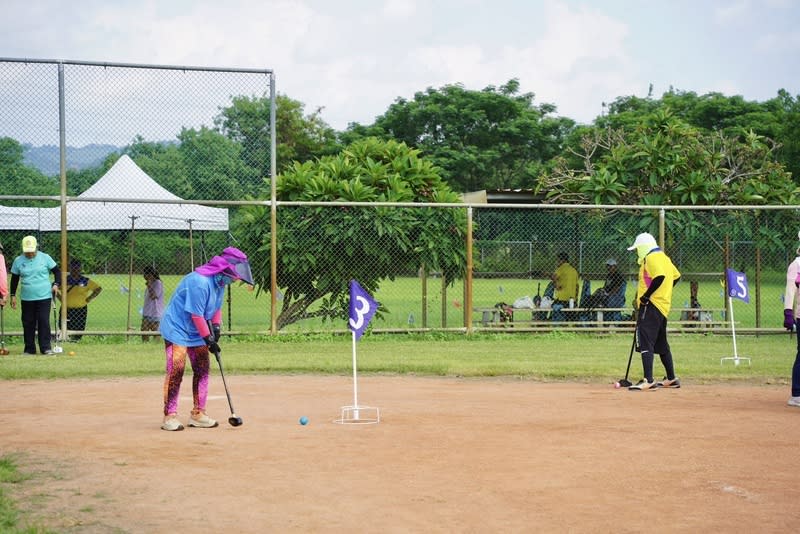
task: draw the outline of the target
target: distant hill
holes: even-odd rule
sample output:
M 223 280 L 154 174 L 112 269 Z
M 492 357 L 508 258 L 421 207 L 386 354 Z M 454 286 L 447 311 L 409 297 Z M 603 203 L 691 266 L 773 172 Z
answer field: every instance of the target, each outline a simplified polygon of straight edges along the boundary
M 66 152 L 67 165 L 69 169 L 80 170 L 99 166 L 109 154 L 120 151 L 122 147 L 111 145 L 91 144 L 83 147 L 67 147 Z M 23 144 L 24 162 L 28 165 L 36 168 L 48 176 L 57 176 L 60 172 L 60 156 L 59 147 L 54 145 L 35 146 Z

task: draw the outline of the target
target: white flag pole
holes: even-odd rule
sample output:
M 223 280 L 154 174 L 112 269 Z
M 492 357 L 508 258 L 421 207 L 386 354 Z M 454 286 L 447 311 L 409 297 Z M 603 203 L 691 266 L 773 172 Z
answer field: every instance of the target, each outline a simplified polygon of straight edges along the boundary
M 737 350 L 735 329 L 735 325 L 734 312 L 732 299 L 729 295 L 728 299 L 730 314 L 731 326 L 733 343 L 734 359 L 735 366 L 739 366 L 739 359 Z
M 750 357 L 739 358 L 737 350 L 735 328 L 735 324 L 732 298 L 728 295 L 728 307 L 730 311 L 730 318 L 731 328 L 733 343 L 733 347 L 734 357 L 725 357 L 720 359 L 721 365 L 724 360 L 732 360 L 735 366 L 738 366 L 740 362 L 740 359 L 745 360 L 750 364 Z
M 352 351 L 353 373 L 353 392 L 354 396 L 353 407 L 353 411 L 354 419 L 359 420 L 358 401 L 357 371 L 356 340 L 356 332 L 352 330 Z

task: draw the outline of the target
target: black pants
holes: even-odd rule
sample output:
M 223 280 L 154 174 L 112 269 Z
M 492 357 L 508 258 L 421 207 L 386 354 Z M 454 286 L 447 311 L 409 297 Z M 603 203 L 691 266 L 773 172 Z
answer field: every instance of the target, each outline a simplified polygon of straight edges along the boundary
M 51 349 L 51 333 L 50 329 L 49 316 L 51 308 L 51 299 L 42 299 L 44 300 L 26 301 L 21 301 L 21 316 L 23 328 L 24 348 L 24 352 L 30 354 L 36 354 L 36 339 L 38 330 L 38 341 L 40 352 L 43 354 Z
M 74 331 L 81 331 L 85 330 L 88 314 L 88 306 L 77 308 L 67 308 L 67 329 Z M 60 311 L 58 319 L 59 323 L 55 328 L 60 329 L 62 317 Z M 82 335 L 73 335 L 71 339 L 77 341 L 81 339 Z M 63 308 L 61 310 L 63 313 Z

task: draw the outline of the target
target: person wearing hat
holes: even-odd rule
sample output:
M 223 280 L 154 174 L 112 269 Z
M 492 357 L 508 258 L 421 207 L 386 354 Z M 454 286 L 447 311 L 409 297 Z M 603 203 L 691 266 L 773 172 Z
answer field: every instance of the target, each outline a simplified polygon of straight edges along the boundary
M 790 333 L 794 328 L 800 333 L 800 304 L 798 301 L 800 282 L 800 246 L 796 251 L 796 257 L 789 265 L 787 269 L 786 282 L 784 297 L 784 326 Z M 800 408 L 800 335 L 797 336 L 797 349 L 795 358 L 792 369 L 791 382 L 790 397 L 787 402 L 788 406 Z M 800 232 L 798 232 L 798 239 L 800 239 Z
M 49 319 L 52 300 L 59 292 L 60 271 L 55 261 L 47 254 L 38 250 L 38 244 L 35 236 L 25 236 L 22 241 L 22 255 L 16 257 L 11 265 L 10 302 L 12 309 L 16 309 L 17 304 L 16 293 L 20 288 L 21 313 L 23 329 L 24 353 L 30 355 L 36 355 L 37 333 L 39 349 L 42 354 L 52 355 L 51 344 L 51 335 Z M 51 284 L 49 276 L 52 271 L 55 281 Z
M 178 403 L 181 384 L 187 358 L 191 364 L 193 372 L 193 406 L 188 422 L 189 427 L 212 428 L 219 424 L 205 413 L 208 389 L 210 357 L 209 352 L 219 352 L 221 313 L 225 288 L 237 279 L 250 285 L 254 284 L 247 256 L 236 247 L 227 247 L 223 252 L 184 277 L 179 283 L 168 304 L 160 323 L 160 332 L 165 341 L 166 371 L 163 389 L 164 417 L 161 428 L 168 431 L 179 431 L 185 428 L 178 417 Z
M 636 336 L 641 354 L 644 378 L 628 388 L 632 390 L 647 390 L 661 387 L 680 388 L 680 380 L 675 376 L 673 358 L 667 338 L 667 319 L 671 306 L 673 286 L 679 281 L 681 274 L 666 254 L 661 249 L 652 235 L 645 232 L 637 236 L 629 251 L 636 251 L 639 268 L 636 303 L 638 307 L 638 316 L 636 326 Z M 666 372 L 666 377 L 657 383 L 654 379 L 653 374 L 654 354 L 658 353 Z
M 102 287 L 97 283 L 82 274 L 82 266 L 80 261 L 76 259 L 72 259 L 69 264 L 69 273 L 67 277 L 66 296 L 66 303 L 67 325 L 69 330 L 76 331 L 81 331 L 85 330 L 88 316 L 88 303 L 95 299 L 102 291 Z M 79 333 L 72 336 L 72 341 L 79 341 L 82 337 Z M 59 324 L 61 321 L 61 314 L 59 314 Z M 62 303 L 64 297 L 62 292 Z
M 618 264 L 615 258 L 610 258 L 605 261 L 606 269 L 606 276 L 604 286 L 598 290 L 602 296 L 602 307 L 613 308 L 621 308 L 625 306 L 625 294 L 627 283 L 624 277 L 618 270 Z M 612 311 L 605 314 L 606 320 L 617 321 L 621 321 L 621 311 Z

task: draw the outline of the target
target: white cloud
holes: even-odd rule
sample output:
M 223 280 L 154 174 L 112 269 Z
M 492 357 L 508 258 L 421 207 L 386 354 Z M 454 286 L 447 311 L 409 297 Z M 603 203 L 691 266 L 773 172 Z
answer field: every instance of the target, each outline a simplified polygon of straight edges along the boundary
M 751 5 L 749 0 L 737 0 L 739 1 L 725 3 L 714 7 L 713 12 L 714 21 L 718 24 L 724 26 L 737 25 L 745 21 L 750 15 Z
M 319 0 L 232 0 L 224 3 L 205 0 L 82 1 L 79 8 L 60 0 L 6 0 L 0 26 L 0 47 L 5 56 L 176 65 L 275 69 L 278 91 L 306 104 L 308 111 L 324 106 L 323 119 L 339 130 L 352 121 L 369 123 L 398 97 L 412 98 L 414 92 L 458 82 L 473 90 L 519 78 L 522 92 L 535 92 L 537 103 L 556 103 L 559 113 L 583 122 L 592 121 L 601 111 L 601 103 L 629 94 L 646 95 L 648 83 L 678 84 L 685 90 L 716 90 L 700 57 L 676 57 L 688 49 L 714 51 L 715 65 L 731 65 L 716 72 L 725 76 L 725 85 L 746 87 L 764 56 L 788 64 L 771 79 L 759 78 L 760 85 L 798 92 L 798 71 L 791 52 L 800 48 L 800 34 L 785 21 L 797 19 L 798 3 L 784 0 L 718 2 L 692 7 L 695 24 L 682 26 L 679 44 L 650 38 L 659 28 L 651 25 L 656 14 L 666 26 L 685 16 L 686 5 L 622 8 L 618 5 L 574 0 L 515 2 L 508 0 L 442 0 L 434 3 L 417 0 L 342 0 L 336 4 Z M 727 46 L 718 46 L 730 39 L 732 29 L 751 40 L 740 39 Z
M 421 47 L 415 54 L 421 66 L 429 73 L 429 80 L 437 80 L 437 85 L 462 81 L 470 89 L 481 89 L 488 85 L 499 85 L 513 78 L 520 78 L 522 92 L 534 92 L 537 96 L 536 103 L 557 103 L 560 114 L 569 116 L 583 122 L 590 122 L 600 113 L 602 102 L 630 92 L 634 86 L 634 67 L 624 45 L 629 30 L 625 24 L 595 10 L 584 8 L 574 10 L 562 3 L 549 5 L 544 12 L 544 32 L 539 36 L 531 35 L 530 40 L 519 44 L 504 44 L 495 51 L 480 45 Z
M 758 36 L 755 42 L 755 50 L 760 53 L 767 54 L 784 53 L 788 50 L 792 54 L 797 54 L 800 50 L 800 30 L 793 30 L 791 31 L 770 33 Z
M 408 19 L 417 11 L 417 3 L 413 0 L 386 0 L 383 5 L 382 11 L 385 16 L 394 19 Z

